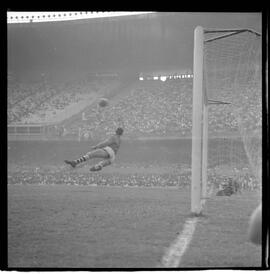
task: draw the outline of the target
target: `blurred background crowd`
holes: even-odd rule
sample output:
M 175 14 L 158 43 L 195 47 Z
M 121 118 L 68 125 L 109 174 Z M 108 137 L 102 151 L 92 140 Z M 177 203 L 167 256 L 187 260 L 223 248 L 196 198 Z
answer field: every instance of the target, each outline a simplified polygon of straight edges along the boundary
M 55 84 L 42 81 L 35 83 L 18 82 L 12 79 L 8 83 L 8 124 L 32 124 L 53 123 L 64 128 L 65 134 L 79 134 L 86 139 L 91 138 L 95 139 L 113 132 L 117 126 L 124 126 L 126 137 L 147 137 L 191 136 L 192 124 L 192 79 L 168 79 L 164 81 L 157 80 L 131 81 L 123 87 L 120 79 L 105 79 L 93 80 L 83 79 Z M 221 99 L 231 104 L 209 105 L 209 134 L 223 135 L 232 134 L 238 130 L 238 122 L 235 114 L 232 110 L 235 105 L 242 105 L 242 112 L 247 112 L 249 124 L 257 125 L 261 123 L 260 98 L 255 96 L 254 87 L 250 87 L 244 94 L 248 99 L 248 104 L 244 104 L 245 102 L 241 96 L 234 96 L 229 92 L 224 92 Z M 109 97 L 109 106 L 102 108 L 98 106 L 97 100 L 105 95 Z M 249 123 L 252 118 L 256 123 Z

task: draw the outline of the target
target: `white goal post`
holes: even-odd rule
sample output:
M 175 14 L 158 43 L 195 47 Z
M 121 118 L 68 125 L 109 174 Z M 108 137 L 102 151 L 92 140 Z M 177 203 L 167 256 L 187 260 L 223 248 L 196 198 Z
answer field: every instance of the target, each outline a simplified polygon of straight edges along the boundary
M 220 93 L 229 91 L 232 95 L 236 90 L 240 93 L 254 83 L 260 62 L 255 61 L 260 59 L 259 53 L 261 49 L 258 40 L 261 35 L 256 31 L 248 29 L 217 29 L 207 30 L 200 26 L 197 26 L 194 32 L 193 81 L 193 99 L 192 122 L 192 148 L 191 171 L 191 213 L 197 215 L 202 214 L 203 205 L 209 193 L 207 189 L 208 179 L 207 173 L 209 157 L 208 153 L 209 141 L 208 130 L 209 132 L 208 123 L 209 108 L 213 105 L 223 107 L 231 103 L 237 113 L 244 112 L 239 106 L 239 102 L 234 103 L 233 99 L 229 102 L 223 98 L 215 90 L 221 89 Z M 249 129 L 253 119 L 250 119 L 249 128 L 243 123 L 241 137 L 246 138 L 251 145 L 251 139 L 245 137 L 250 135 Z M 238 121 L 239 129 L 241 126 L 241 115 Z M 250 161 L 253 155 L 248 155 Z M 206 54 L 206 47 L 210 48 Z M 216 56 L 211 58 L 211 54 Z M 258 76 L 256 81 L 260 81 Z M 261 156 L 257 153 L 256 157 Z M 246 153 L 249 153 L 245 147 Z M 213 65 L 209 65 L 212 61 Z M 209 68 L 205 69 L 206 65 Z M 243 119 L 244 122 L 248 121 Z M 212 91 L 207 90 L 208 88 Z

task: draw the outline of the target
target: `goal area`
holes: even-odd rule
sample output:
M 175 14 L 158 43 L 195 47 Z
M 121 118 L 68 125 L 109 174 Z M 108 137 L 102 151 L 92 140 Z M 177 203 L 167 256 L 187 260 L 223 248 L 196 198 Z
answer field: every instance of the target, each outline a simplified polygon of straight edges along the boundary
M 193 91 L 192 138 L 191 213 L 201 214 L 206 200 L 228 183 L 234 184 L 238 190 L 261 188 L 262 148 L 262 120 L 261 59 L 261 34 L 251 29 L 205 29 L 199 26 L 194 31 Z

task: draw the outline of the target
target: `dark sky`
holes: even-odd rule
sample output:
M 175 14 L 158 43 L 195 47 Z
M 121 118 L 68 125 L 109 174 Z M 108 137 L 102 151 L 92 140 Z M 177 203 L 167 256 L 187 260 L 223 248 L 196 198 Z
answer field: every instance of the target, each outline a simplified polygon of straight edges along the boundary
M 257 31 L 261 32 L 261 13 L 157 13 L 145 15 L 109 19 L 109 18 L 63 22 L 8 25 L 8 68 L 20 72 L 35 70 L 36 71 L 53 71 L 66 70 L 87 71 L 110 70 L 118 71 L 125 70 L 137 71 L 154 70 L 165 70 L 170 68 L 185 69 L 192 69 L 193 57 L 193 33 L 196 26 L 200 25 L 206 28 L 251 28 Z

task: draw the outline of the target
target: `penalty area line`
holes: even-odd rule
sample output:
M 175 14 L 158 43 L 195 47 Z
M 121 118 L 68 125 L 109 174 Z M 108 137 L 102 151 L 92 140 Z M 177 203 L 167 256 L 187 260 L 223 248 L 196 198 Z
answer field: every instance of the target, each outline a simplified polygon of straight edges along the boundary
M 178 267 L 179 267 L 182 257 L 190 243 L 192 239 L 199 217 L 191 217 L 193 218 L 188 218 L 185 223 L 181 234 L 178 236 L 167 250 L 164 255 L 161 262 L 161 267 L 169 268 Z

